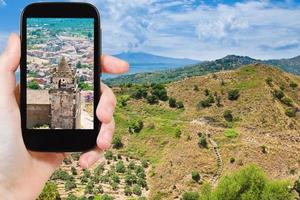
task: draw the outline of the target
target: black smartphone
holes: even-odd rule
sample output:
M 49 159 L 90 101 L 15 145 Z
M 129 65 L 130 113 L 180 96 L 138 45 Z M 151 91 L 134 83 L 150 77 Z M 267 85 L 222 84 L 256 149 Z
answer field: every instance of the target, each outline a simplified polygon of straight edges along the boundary
M 100 96 L 100 77 L 101 69 L 99 61 L 101 53 L 101 37 L 100 18 L 97 10 L 93 5 L 86 3 L 35 3 L 27 6 L 24 10 L 21 19 L 21 44 L 20 87 L 21 99 L 20 104 L 22 123 L 22 132 L 24 141 L 27 148 L 34 151 L 55 152 L 67 152 L 84 151 L 90 149 L 96 145 L 96 141 L 101 124 L 96 117 L 96 109 Z

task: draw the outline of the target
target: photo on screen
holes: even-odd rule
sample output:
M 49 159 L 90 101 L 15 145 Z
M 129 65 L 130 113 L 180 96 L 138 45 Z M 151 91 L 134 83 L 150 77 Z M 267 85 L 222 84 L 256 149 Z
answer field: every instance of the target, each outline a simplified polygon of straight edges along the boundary
M 93 129 L 94 125 L 94 53 L 94 19 L 90 18 L 27 18 L 27 93 L 26 97 L 27 105 L 27 129 Z

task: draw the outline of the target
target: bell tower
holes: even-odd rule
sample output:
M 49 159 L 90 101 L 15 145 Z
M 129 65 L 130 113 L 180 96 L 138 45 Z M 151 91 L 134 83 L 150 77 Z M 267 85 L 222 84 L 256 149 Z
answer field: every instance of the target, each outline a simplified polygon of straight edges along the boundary
M 51 89 L 49 90 L 50 106 L 50 129 L 80 129 L 80 117 L 81 113 L 80 98 L 80 91 L 77 84 L 76 75 L 76 71 L 69 65 L 64 57 L 62 57 L 59 62 L 58 66 L 52 70 L 51 85 Z

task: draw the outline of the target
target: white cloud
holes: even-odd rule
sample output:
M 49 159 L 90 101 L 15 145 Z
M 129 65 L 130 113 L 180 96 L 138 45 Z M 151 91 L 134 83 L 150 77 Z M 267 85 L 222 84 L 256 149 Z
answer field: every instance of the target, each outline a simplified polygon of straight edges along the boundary
M 269 58 L 290 57 L 300 54 L 300 45 L 298 45 L 300 38 L 300 7 L 294 4 L 292 0 L 285 3 L 275 4 L 268 0 L 262 1 L 245 1 L 241 3 L 236 3 L 232 5 L 219 4 L 216 6 L 210 6 L 195 0 L 170 1 L 152 0 L 121 0 L 117 1 L 111 0 L 90 0 L 89 2 L 94 3 L 100 10 L 102 17 L 103 41 L 104 52 L 109 53 L 115 53 L 128 50 L 149 52 L 163 55 L 181 57 L 188 57 L 206 60 L 218 58 L 230 54 L 248 55 L 257 58 Z
M 5 1 L 4 0 L 0 0 L 0 7 L 5 6 L 7 5 Z

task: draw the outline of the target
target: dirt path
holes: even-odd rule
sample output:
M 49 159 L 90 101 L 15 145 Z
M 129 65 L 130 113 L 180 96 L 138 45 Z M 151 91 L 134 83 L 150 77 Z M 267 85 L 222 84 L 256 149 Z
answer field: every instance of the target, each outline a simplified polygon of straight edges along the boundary
M 211 181 L 212 185 L 214 185 L 215 186 L 221 175 L 223 170 L 223 164 L 220 152 L 219 153 L 219 149 L 217 144 L 209 135 L 208 138 L 209 136 L 209 141 L 212 146 L 212 149 L 215 155 L 216 159 L 217 166 L 217 170 L 213 177 L 212 177 Z

